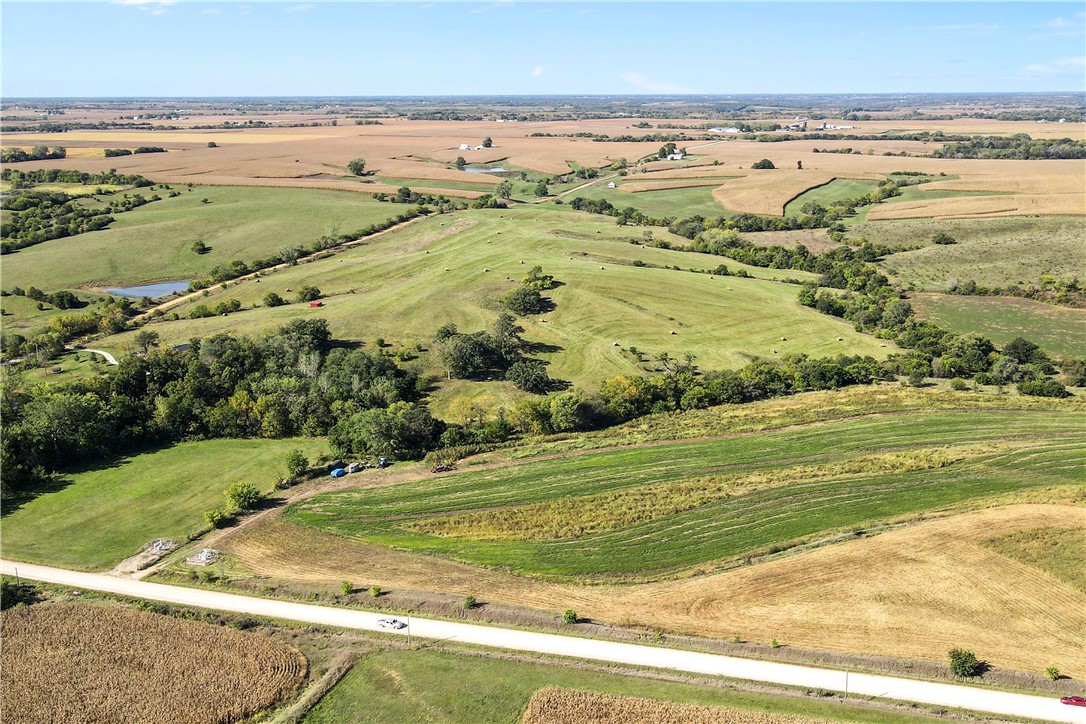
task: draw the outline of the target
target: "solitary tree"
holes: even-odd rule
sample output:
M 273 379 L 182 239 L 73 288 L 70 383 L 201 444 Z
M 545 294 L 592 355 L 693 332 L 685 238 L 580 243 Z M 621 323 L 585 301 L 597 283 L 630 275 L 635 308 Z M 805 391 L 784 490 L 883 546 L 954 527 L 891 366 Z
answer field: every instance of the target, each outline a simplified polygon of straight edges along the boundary
M 493 142 L 491 138 L 488 136 L 482 142 L 482 146 L 485 148 L 490 148 L 493 146 Z
M 467 163 L 465 159 L 461 156 L 458 156 L 455 161 L 455 165 L 458 170 L 463 170 Z
M 193 252 L 201 255 L 206 253 L 211 250 L 206 243 L 202 240 L 198 240 L 193 243 L 191 248 Z
M 149 330 L 142 330 L 135 335 L 135 342 L 138 348 L 145 354 L 153 347 L 158 346 L 159 342 L 159 333 Z
M 772 161 L 768 159 L 762 159 L 750 165 L 752 169 L 774 169 L 776 168 Z
M 512 189 L 511 181 L 505 180 L 498 185 L 496 190 L 499 198 L 508 199 L 511 197 Z
M 972 651 L 954 648 L 948 652 L 950 663 L 950 671 L 955 677 L 962 678 L 969 678 L 978 676 L 984 673 L 986 666 L 982 661 L 978 660 Z
M 348 171 L 352 174 L 358 176 L 364 175 L 366 163 L 365 159 L 361 158 L 356 158 L 348 162 L 347 167 Z
M 322 296 L 319 288 L 311 285 L 303 285 L 297 292 L 299 302 L 310 302 L 318 299 Z
M 264 306 L 269 307 L 275 307 L 287 304 L 287 303 L 277 292 L 268 292 L 263 299 Z

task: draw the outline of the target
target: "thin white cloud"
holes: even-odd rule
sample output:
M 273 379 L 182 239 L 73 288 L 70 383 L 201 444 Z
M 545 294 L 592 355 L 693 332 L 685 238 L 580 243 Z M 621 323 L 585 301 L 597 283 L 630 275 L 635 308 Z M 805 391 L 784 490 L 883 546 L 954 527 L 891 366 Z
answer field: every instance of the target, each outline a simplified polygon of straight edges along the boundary
M 983 33 L 992 32 L 1002 29 L 1001 25 L 993 23 L 968 23 L 928 26 L 927 30 L 935 32 L 979 32 Z
M 307 4 L 302 4 L 283 8 L 283 12 L 289 13 L 304 12 L 308 11 L 314 8 L 314 5 L 310 3 L 305 3 Z
M 1070 73 L 1075 72 L 1080 73 L 1086 69 L 1086 56 L 1076 56 L 1055 60 L 1045 64 L 1029 64 L 1023 68 L 1023 72 L 1033 74 L 1053 74 Z
M 221 13 L 221 9 L 215 8 L 205 9 L 201 10 L 201 15 L 216 15 Z
M 544 74 L 545 67 L 541 64 L 535 66 L 531 72 L 531 77 L 536 78 L 540 77 Z
M 627 72 L 620 75 L 620 78 L 633 85 L 650 92 L 664 94 L 683 94 L 696 92 L 692 89 L 668 83 L 660 82 L 650 79 L 637 72 Z

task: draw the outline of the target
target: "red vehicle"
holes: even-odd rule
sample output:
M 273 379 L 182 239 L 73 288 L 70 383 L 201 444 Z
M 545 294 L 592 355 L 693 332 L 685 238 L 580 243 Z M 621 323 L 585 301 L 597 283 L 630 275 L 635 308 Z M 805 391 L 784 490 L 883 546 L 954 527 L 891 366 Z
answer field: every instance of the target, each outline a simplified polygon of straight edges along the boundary
M 1061 703 L 1068 705 L 1086 707 L 1086 698 L 1079 696 L 1065 696 L 1060 699 Z

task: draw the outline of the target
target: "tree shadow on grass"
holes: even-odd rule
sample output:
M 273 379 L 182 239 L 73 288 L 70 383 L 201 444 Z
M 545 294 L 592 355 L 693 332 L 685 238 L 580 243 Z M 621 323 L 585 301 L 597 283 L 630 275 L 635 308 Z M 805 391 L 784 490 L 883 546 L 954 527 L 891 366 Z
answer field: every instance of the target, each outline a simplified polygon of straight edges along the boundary
M 41 496 L 61 491 L 75 482 L 73 476 L 87 472 L 120 468 L 134 458 L 145 453 L 156 452 L 173 447 L 174 443 L 139 447 L 113 456 L 106 459 L 71 466 L 53 473 L 24 490 L 15 491 L 11 498 L 4 498 L 0 517 L 5 517 Z

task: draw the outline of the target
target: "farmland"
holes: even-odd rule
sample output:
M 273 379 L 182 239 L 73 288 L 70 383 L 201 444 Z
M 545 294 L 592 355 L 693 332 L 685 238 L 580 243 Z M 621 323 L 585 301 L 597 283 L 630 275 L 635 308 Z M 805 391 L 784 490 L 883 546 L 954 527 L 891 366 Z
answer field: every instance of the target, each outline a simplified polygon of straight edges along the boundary
M 105 230 L 45 242 L 4 257 L 5 279 L 24 287 L 32 285 L 48 291 L 67 288 L 124 286 L 161 281 L 200 278 L 214 267 L 238 258 L 245 262 L 274 255 L 281 248 L 297 245 L 307 246 L 334 227 L 343 233 L 392 217 L 403 209 L 373 201 L 369 196 L 331 191 L 217 187 L 201 187 L 175 198 L 165 198 L 121 215 Z M 191 249 L 195 241 L 204 241 L 210 250 L 199 255 Z M 78 256 L 80 264 L 70 263 Z
M 562 689 L 555 687 L 547 687 L 536 692 L 529 701 L 523 720 L 524 724 L 575 724 L 586 721 L 637 722 L 648 720 L 662 724 L 817 724 L 818 720 L 803 716 L 745 712 L 740 710 L 672 703 L 643 698 L 618 696 L 585 691 L 578 689 Z
M 543 686 L 597 693 L 602 697 L 635 696 L 651 699 L 662 707 L 706 706 L 723 707 L 741 718 L 726 721 L 763 723 L 811 721 L 799 714 L 818 716 L 835 721 L 892 722 L 917 721 L 916 712 L 906 714 L 827 703 L 808 698 L 800 699 L 580 669 L 535 662 L 459 655 L 451 651 L 421 649 L 412 651 L 384 650 L 363 657 L 303 720 L 307 724 L 340 723 L 364 712 L 370 721 L 416 721 L 421 711 L 429 721 L 462 722 L 517 722 Z
M 16 721 L 66 721 L 215 722 L 240 720 L 264 710 L 292 693 L 305 675 L 306 661 L 297 650 L 263 637 L 195 621 L 188 621 L 115 607 L 72 604 L 41 604 L 5 612 L 2 619 L 4 647 L 2 702 L 6 720 Z
M 770 433 L 749 437 L 597 453 L 524 464 L 492 471 L 469 471 L 448 477 L 359 494 L 348 491 L 318 495 L 288 509 L 286 519 L 346 537 L 487 566 L 500 566 L 519 574 L 557 579 L 658 577 L 794 545 L 798 541 L 1035 485 L 1081 482 L 1082 449 L 1075 441 L 1078 416 L 960 415 L 935 413 L 910 417 L 848 421 L 825 428 Z M 732 491 L 725 480 L 710 480 L 709 487 L 722 486 L 694 508 L 676 499 L 670 514 L 630 522 L 602 523 L 598 533 L 541 540 L 477 540 L 412 533 L 410 524 L 469 510 L 501 515 L 516 507 L 573 496 L 632 490 L 639 486 L 656 486 L 663 506 L 690 491 L 659 486 L 666 481 L 781 469 L 785 463 L 825 466 L 888 448 L 920 455 L 967 441 L 974 444 L 992 440 L 992 447 L 972 459 L 912 472 L 873 472 L 843 475 L 830 472 L 810 483 L 799 481 Z M 1031 440 L 1005 447 L 1008 427 L 1029 433 Z
M 1086 310 L 1056 306 L 1030 300 L 1010 297 L 974 297 L 939 294 L 910 294 L 910 302 L 921 318 L 929 319 L 944 328 L 958 333 L 977 333 L 988 337 L 998 344 L 1005 344 L 1017 337 L 1029 339 L 1054 356 L 1086 356 Z
M 216 440 L 184 443 L 116 460 L 100 466 L 65 474 L 51 489 L 41 490 L 37 496 L 24 501 L 5 502 L 2 533 L 4 554 L 7 558 L 29 560 L 78 569 L 102 570 L 139 551 L 141 547 L 157 538 L 172 538 L 180 542 L 205 528 L 203 511 L 223 504 L 223 489 L 239 480 L 255 483 L 267 492 L 282 473 L 281 466 L 285 453 L 296 446 L 312 456 L 327 449 L 324 441 L 296 439 L 275 440 Z
M 175 310 L 184 317 L 195 304 L 214 305 L 227 298 L 238 298 L 244 310 L 229 316 L 159 322 L 146 327 L 159 333 L 166 344 L 223 331 L 253 335 L 299 316 L 326 318 L 335 338 L 372 343 L 376 338 L 418 356 L 417 345 L 430 350 L 432 335 L 441 324 L 454 323 L 462 332 L 488 328 L 501 310 L 499 297 L 511 290 L 535 264 L 563 284 L 547 294 L 556 309 L 520 319 L 526 339 L 541 346 L 540 357 L 550 363 L 550 376 L 580 385 L 595 384 L 619 372 L 637 373 L 644 368 L 628 350 L 633 346 L 651 356 L 666 351 L 675 356 L 690 352 L 704 369 L 742 366 L 753 356 L 804 350 L 812 355 L 865 354 L 883 358 L 891 348 L 868 336 L 856 333 L 848 324 L 797 304 L 798 286 L 771 281 L 774 277 L 815 278 L 809 273 L 748 267 L 729 259 L 637 245 L 641 235 L 600 221 L 600 217 L 548 207 L 508 209 L 499 215 L 486 211 L 460 212 L 456 217 L 436 216 L 329 258 L 313 261 L 198 298 Z M 273 291 L 289 299 L 304 284 L 320 288 L 325 306 L 319 310 L 290 305 L 272 308 L 261 306 L 264 296 Z M 724 261 L 732 272 L 747 271 L 752 279 L 691 273 L 688 269 L 711 270 Z M 419 362 L 428 373 L 443 377 L 444 370 L 433 353 L 423 352 Z M 124 349 L 132 333 L 101 341 L 105 348 Z M 489 393 L 504 398 L 503 383 L 488 383 Z M 436 297 L 450 302 L 434 307 Z
M 996 286 L 1038 284 L 1043 274 L 1061 280 L 1086 277 L 1086 265 L 1083 261 L 1086 250 L 1086 219 L 1078 216 L 1027 219 L 945 220 L 870 223 L 852 228 L 850 235 L 892 245 L 921 245 L 923 248 L 890 255 L 881 264 L 897 283 L 922 289 L 945 291 L 952 281 L 962 282 L 971 279 L 979 285 Z M 947 233 L 958 243 L 950 245 L 931 245 L 931 238 L 938 233 Z

